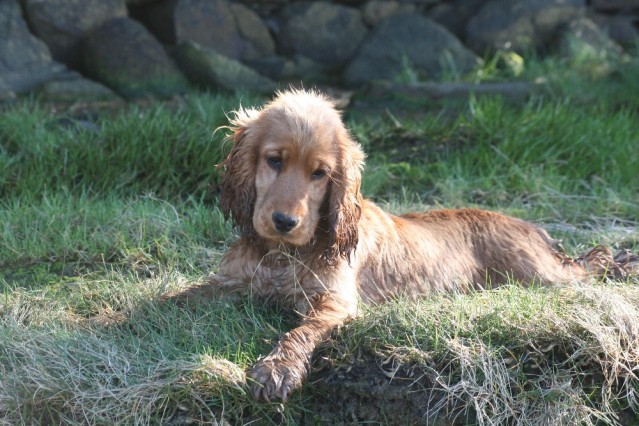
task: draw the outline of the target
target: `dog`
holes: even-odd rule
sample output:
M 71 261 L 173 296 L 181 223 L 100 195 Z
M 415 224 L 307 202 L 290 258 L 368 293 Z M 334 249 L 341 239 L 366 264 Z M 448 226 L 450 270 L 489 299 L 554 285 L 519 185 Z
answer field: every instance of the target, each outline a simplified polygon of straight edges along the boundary
M 626 277 L 636 268 L 637 257 L 625 251 L 613 258 L 609 250 L 600 246 L 574 260 L 556 249 L 556 243 L 545 230 L 528 222 L 493 212 L 474 209 L 442 210 L 393 216 L 361 196 L 360 187 L 365 156 L 360 146 L 347 131 L 340 114 L 329 99 L 316 91 L 290 90 L 281 92 L 261 109 L 239 109 L 232 114 L 227 141 L 233 145 L 223 165 L 225 169 L 221 183 L 221 209 L 239 230 L 240 238 L 226 252 L 215 275 L 205 284 L 166 296 L 186 301 L 206 297 L 250 296 L 276 301 L 295 310 L 301 317 L 300 325 L 283 335 L 273 350 L 257 362 L 248 373 L 253 396 L 260 401 L 286 401 L 292 392 L 300 387 L 308 373 L 313 352 L 319 344 L 329 338 L 332 331 L 356 315 L 359 303 L 378 304 L 396 296 L 419 297 L 448 292 L 465 292 L 512 282 L 546 285 L 589 281 L 603 276 Z

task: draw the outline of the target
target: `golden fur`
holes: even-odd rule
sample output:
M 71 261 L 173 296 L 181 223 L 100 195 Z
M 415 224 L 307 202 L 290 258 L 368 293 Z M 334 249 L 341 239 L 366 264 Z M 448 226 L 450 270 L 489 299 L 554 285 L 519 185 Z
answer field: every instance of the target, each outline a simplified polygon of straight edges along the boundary
M 471 209 L 435 211 L 394 216 L 386 213 L 373 203 L 362 198 L 360 188 L 364 155 L 359 144 L 352 139 L 332 103 L 320 94 L 306 91 L 289 91 L 280 94 L 262 109 L 239 109 L 231 121 L 233 147 L 224 164 L 226 169 L 222 183 L 221 207 L 239 228 L 242 237 L 227 251 L 209 285 L 189 289 L 178 296 L 183 299 L 210 294 L 236 294 L 276 300 L 289 306 L 302 316 L 301 325 L 284 335 L 269 355 L 258 361 L 249 373 L 255 398 L 261 400 L 287 399 L 291 392 L 300 387 L 307 374 L 314 349 L 337 327 L 356 314 L 358 303 L 380 303 L 396 295 L 417 296 L 495 286 L 512 279 L 522 283 L 565 284 L 609 271 L 621 276 L 626 272 L 605 250 L 595 271 L 589 272 L 588 257 L 573 260 L 552 248 L 554 242 L 544 230 L 527 222 L 491 212 Z

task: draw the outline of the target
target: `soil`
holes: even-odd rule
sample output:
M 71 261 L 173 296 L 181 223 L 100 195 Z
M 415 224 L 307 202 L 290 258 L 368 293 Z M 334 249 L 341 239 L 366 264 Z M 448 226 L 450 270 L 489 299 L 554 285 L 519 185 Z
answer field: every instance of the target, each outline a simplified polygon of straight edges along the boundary
M 446 407 L 451 411 L 445 412 L 435 412 L 434 408 L 438 401 L 429 390 L 433 388 L 426 378 L 417 374 L 409 364 L 396 367 L 379 365 L 379 361 L 373 354 L 361 354 L 347 366 L 329 365 L 321 360 L 315 363 L 316 367 L 309 380 L 312 398 L 308 406 L 311 414 L 301 420 L 300 424 L 329 424 L 333 425 L 358 424 L 427 424 L 436 426 L 470 424 L 474 421 L 453 407 Z

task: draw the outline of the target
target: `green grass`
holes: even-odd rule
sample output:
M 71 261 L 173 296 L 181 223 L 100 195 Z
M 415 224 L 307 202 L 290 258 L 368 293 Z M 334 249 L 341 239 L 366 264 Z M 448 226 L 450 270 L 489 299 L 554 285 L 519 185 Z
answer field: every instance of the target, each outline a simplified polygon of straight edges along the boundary
M 498 210 L 511 210 L 524 217 L 540 221 L 583 223 L 597 217 L 635 221 L 639 214 L 636 174 L 639 164 L 637 153 L 636 110 L 624 109 L 615 112 L 597 105 L 577 107 L 567 100 L 552 102 L 539 98 L 518 109 L 497 100 L 471 101 L 467 110 L 451 123 L 434 116 L 392 124 L 360 124 L 355 133 L 364 143 L 369 156 L 363 191 L 378 200 L 394 199 L 399 194 L 417 195 L 418 199 L 447 206 L 477 205 Z
M 112 194 L 121 196 L 151 192 L 166 198 L 194 194 L 204 198 L 210 185 L 215 184 L 216 170 L 214 166 L 222 159 L 222 132 L 214 133 L 215 129 L 225 121 L 225 113 L 236 108 L 240 102 L 251 104 L 258 101 L 253 97 L 228 97 L 195 95 L 172 105 L 156 105 L 150 108 L 132 106 L 121 112 L 95 118 L 90 115 L 86 118 L 52 114 L 45 106 L 28 101 L 2 113 L 0 124 L 0 137 L 3 141 L 0 151 L 0 163 L 3 171 L 0 183 L 0 198 L 20 194 L 38 195 L 46 191 L 56 191 L 63 188 L 92 195 Z
M 0 423 L 116 424 L 227 420 L 233 423 L 306 423 L 354 420 L 345 398 L 329 380 L 375 381 L 381 392 L 361 391 L 379 412 L 378 420 L 399 418 L 386 396 L 389 389 L 400 389 L 400 400 L 423 417 L 401 419 L 409 424 L 433 416 L 456 417 L 469 423 L 490 424 L 492 418 L 507 423 L 616 423 L 636 409 L 639 307 L 637 282 L 568 289 L 522 289 L 515 286 L 462 296 L 443 296 L 417 302 L 398 301 L 370 310 L 338 332 L 316 358 L 316 377 L 286 404 L 255 404 L 244 391 L 244 371 L 296 322 L 294 315 L 248 301 L 237 305 L 213 301 L 188 312 L 158 301 L 163 293 L 198 283 L 215 267 L 235 235 L 218 208 L 219 165 L 228 147 L 220 145 L 225 131 L 212 132 L 226 123 L 225 112 L 262 102 L 257 96 L 194 94 L 170 103 L 127 107 L 121 110 L 76 113 L 27 99 L 3 110 L 0 115 Z M 476 206 L 501 211 L 545 225 L 573 254 L 599 243 L 639 251 L 639 131 L 637 59 L 577 57 L 567 59 L 525 60 L 517 78 L 545 80 L 545 89 L 526 103 L 516 105 L 497 99 L 472 99 L 461 105 L 388 103 L 377 111 L 349 109 L 346 122 L 368 153 L 363 192 L 393 212 L 444 207 Z M 516 78 L 499 57 L 467 79 L 478 82 Z
M 101 198 L 90 197 L 71 193 L 65 190 L 57 194 L 43 195 L 36 200 L 27 201 L 16 199 L 4 203 L 0 215 L 4 237 L 0 247 L 0 266 L 5 268 L 37 266 L 41 264 L 69 266 L 86 264 L 98 267 L 104 264 L 135 267 L 140 270 L 158 267 L 179 267 L 184 271 L 200 274 L 205 270 L 209 251 L 220 247 L 231 234 L 230 225 L 225 223 L 221 213 L 217 208 L 189 198 L 175 204 L 147 195 L 136 198 L 123 199 L 112 196 Z

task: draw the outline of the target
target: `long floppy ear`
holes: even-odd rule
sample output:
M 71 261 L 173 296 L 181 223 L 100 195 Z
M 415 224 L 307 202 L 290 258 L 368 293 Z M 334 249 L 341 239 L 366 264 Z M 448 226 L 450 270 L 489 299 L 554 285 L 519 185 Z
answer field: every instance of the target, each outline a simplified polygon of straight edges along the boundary
M 229 128 L 233 133 L 226 138 L 224 142 L 232 142 L 233 146 L 223 164 L 225 170 L 221 183 L 221 189 L 220 206 L 226 219 L 232 218 L 234 224 L 239 227 L 242 235 L 251 236 L 255 233 L 252 221 L 256 194 L 255 187 L 255 171 L 257 164 L 257 149 L 253 141 L 254 135 L 253 123 L 259 114 L 257 110 L 238 109 L 231 120 Z
M 365 156 L 359 144 L 353 141 L 349 136 L 346 130 L 341 128 L 336 136 L 338 147 L 338 166 L 331 176 L 331 185 L 328 203 L 329 240 L 325 258 L 333 262 L 340 256 L 350 261 L 350 255 L 356 247 L 358 242 L 358 223 L 361 217 L 362 197 L 360 190 L 361 184 L 361 173 Z

